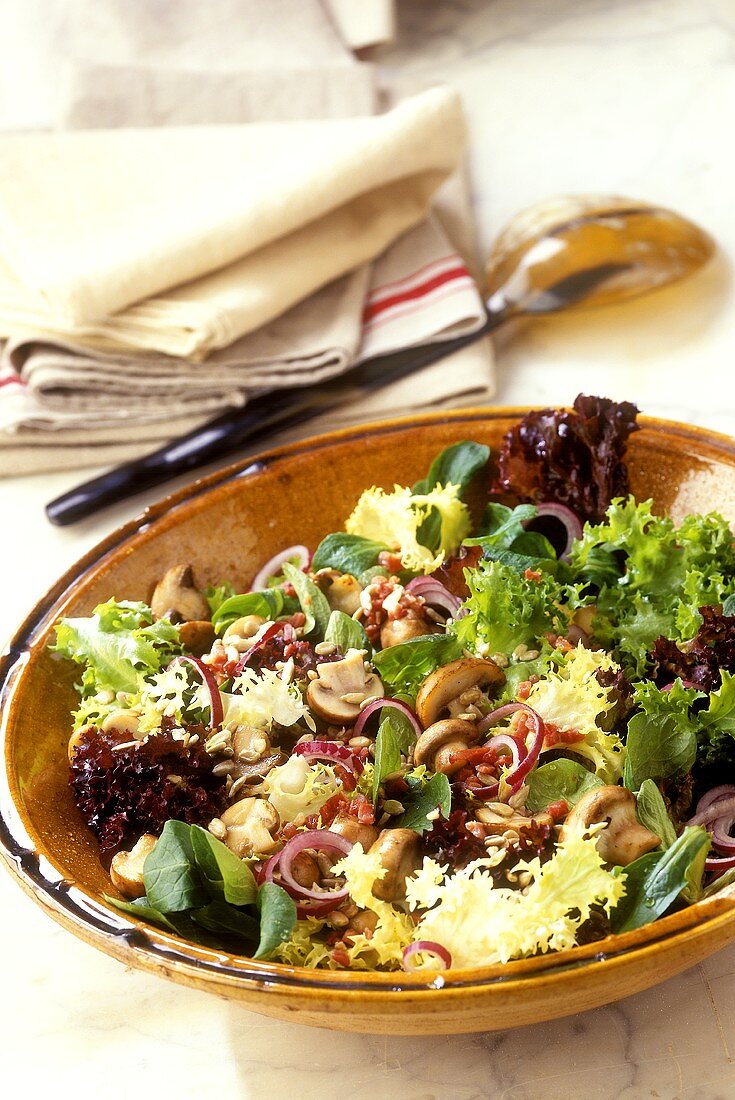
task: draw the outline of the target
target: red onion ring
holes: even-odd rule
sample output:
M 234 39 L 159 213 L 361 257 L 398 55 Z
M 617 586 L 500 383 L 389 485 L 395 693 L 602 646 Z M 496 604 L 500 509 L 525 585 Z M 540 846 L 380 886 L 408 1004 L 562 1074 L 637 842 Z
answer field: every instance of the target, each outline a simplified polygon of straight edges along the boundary
M 441 969 L 449 969 L 452 965 L 452 957 L 449 951 L 438 942 L 427 940 L 419 940 L 411 943 L 403 949 L 403 967 L 408 972 L 413 972 L 422 969 L 414 959 L 417 954 L 422 953 L 430 954 L 434 959 L 442 964 Z
M 517 768 L 521 761 L 520 751 L 518 743 L 508 734 L 500 734 L 495 736 L 487 743 L 486 748 L 489 750 L 493 750 L 497 751 L 504 748 L 510 751 L 513 761 L 513 769 Z
M 267 589 L 269 580 L 280 573 L 282 565 L 294 558 L 299 559 L 299 567 L 303 572 L 307 569 L 311 561 L 311 554 L 307 547 L 297 544 L 279 552 L 266 562 L 255 576 L 250 591 L 261 591 Z
M 732 826 L 735 819 L 735 815 L 728 815 L 725 817 L 716 819 L 713 823 L 711 832 L 712 836 L 712 844 L 717 850 L 726 854 L 735 854 L 735 838 L 731 836 L 729 831 Z
M 432 576 L 421 576 L 413 579 L 405 586 L 405 590 L 413 595 L 422 597 L 429 606 L 445 611 L 452 617 L 461 609 L 462 602 L 459 598 L 450 592 L 442 582 Z
M 697 813 L 685 823 L 688 825 L 706 825 L 721 818 L 735 818 L 735 797 L 722 797 L 711 802 L 704 810 L 700 810 L 698 805 Z
M 213 730 L 222 723 L 224 715 L 222 702 L 217 682 L 210 668 L 199 658 L 185 655 L 174 657 L 167 667 L 170 669 L 177 665 L 184 665 L 192 667 L 200 676 L 209 698 L 210 720 L 210 726 Z
M 384 707 L 396 709 L 402 713 L 409 721 L 418 739 L 421 735 L 423 730 L 413 710 L 405 704 L 397 700 L 386 698 L 375 699 L 362 709 L 355 723 L 353 730 L 353 736 L 360 736 L 370 716 Z
M 712 788 L 699 799 L 696 809 L 697 814 L 705 810 L 716 801 L 726 797 L 735 797 L 735 785 L 729 784 L 724 784 L 716 787 Z
M 324 761 L 338 764 L 357 776 L 361 775 L 363 771 L 363 764 L 359 757 L 344 744 L 323 740 L 312 740 L 312 741 L 300 743 L 295 746 L 292 754 L 302 756 L 307 762 L 318 761 Z
M 485 716 L 478 725 L 478 731 L 483 734 L 500 719 L 507 717 L 518 711 L 524 711 L 531 715 L 535 726 L 535 732 L 531 746 L 526 748 L 526 752 L 519 746 L 520 762 L 516 765 L 503 777 L 505 784 L 509 786 L 511 796 L 520 789 L 526 776 L 535 765 L 542 750 L 546 732 L 542 717 L 525 703 L 509 703 Z M 499 792 L 500 782 L 483 787 L 470 789 L 472 794 L 481 798 L 493 797 Z
M 730 868 L 735 866 L 735 855 L 720 857 L 708 857 L 705 861 L 705 870 L 709 872 L 716 872 L 715 877 L 722 873 Z
M 317 917 L 325 916 L 335 908 L 339 903 L 334 901 L 331 896 L 320 902 L 309 901 L 298 897 L 276 877 L 279 867 L 282 851 L 278 851 L 256 870 L 256 878 L 260 886 L 265 882 L 272 882 L 282 886 L 296 901 L 297 916 L 302 919 L 308 916 Z
M 346 886 L 338 890 L 324 892 L 301 886 L 293 876 L 292 869 L 293 859 L 305 849 L 337 853 L 341 856 L 347 855 L 354 845 L 346 837 L 328 830 L 311 830 L 297 834 L 289 840 L 281 851 L 278 869 L 283 887 L 300 902 L 314 902 L 320 905 L 328 903 L 334 908 L 349 895 Z
M 543 502 L 538 505 L 536 515 L 522 525 L 527 530 L 533 530 L 533 523 L 546 515 L 559 521 L 565 529 L 567 538 L 565 547 L 559 555 L 560 560 L 568 560 L 574 542 L 582 537 L 582 525 L 578 517 L 573 510 L 566 506 L 555 502 Z

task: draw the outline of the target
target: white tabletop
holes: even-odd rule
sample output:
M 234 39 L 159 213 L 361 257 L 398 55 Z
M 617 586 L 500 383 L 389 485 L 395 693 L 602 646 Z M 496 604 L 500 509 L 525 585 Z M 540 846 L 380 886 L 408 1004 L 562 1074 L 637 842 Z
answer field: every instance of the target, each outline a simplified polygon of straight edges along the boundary
M 619 193 L 672 206 L 706 225 L 721 244 L 723 258 L 692 283 L 626 307 L 506 331 L 498 342 L 499 404 L 568 403 L 579 390 L 633 400 L 646 412 L 687 420 L 735 434 L 735 313 L 727 263 L 735 253 L 735 155 L 731 128 L 735 103 L 735 3 L 731 0 L 493 0 L 401 0 L 401 43 L 385 56 L 385 62 L 424 78 L 450 81 L 463 92 L 471 123 L 475 200 L 483 248 L 510 214 L 543 196 L 565 192 Z M 5 948 L 0 958 L 0 1080 L 23 1085 L 29 1097 L 52 1085 L 59 1095 L 125 1093 L 223 1097 L 375 1100 L 390 1095 L 406 1100 L 497 1098 L 520 1100 L 643 1098 L 710 1100 L 735 1096 L 735 946 L 662 986 L 609 1007 L 525 1030 L 465 1037 L 423 1039 L 339 1035 L 266 1019 L 224 1002 L 124 968 L 56 927 L 4 874 L 0 876 L 0 927 Z M 50 583 L 88 547 L 148 502 L 142 497 L 77 528 L 54 530 L 43 519 L 42 504 L 80 479 L 72 473 L 0 482 L 5 522 L 2 535 L 3 597 L 0 626 L 6 634 Z

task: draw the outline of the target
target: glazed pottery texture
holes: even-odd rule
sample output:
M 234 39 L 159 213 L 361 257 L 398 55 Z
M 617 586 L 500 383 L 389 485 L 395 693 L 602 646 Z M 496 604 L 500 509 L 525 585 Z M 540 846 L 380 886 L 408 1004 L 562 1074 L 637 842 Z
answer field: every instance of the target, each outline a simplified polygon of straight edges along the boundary
M 199 585 L 229 580 L 245 591 L 260 565 L 283 546 L 298 542 L 314 547 L 327 532 L 341 529 L 362 490 L 371 484 L 414 483 L 440 449 L 463 438 L 487 442 L 496 454 L 501 437 L 527 409 L 478 409 L 352 429 L 281 448 L 215 474 L 170 497 L 114 533 L 66 575 L 28 617 L 1 660 L 3 769 L 0 781 L 0 853 L 23 888 L 62 925 L 123 962 L 238 1001 L 259 1012 L 324 1027 L 380 1033 L 426 1034 L 504 1029 L 579 1012 L 640 991 L 692 965 L 735 938 L 735 900 L 715 897 L 634 932 L 561 953 L 490 967 L 424 974 L 313 971 L 256 961 L 196 946 L 122 914 L 102 900 L 112 887 L 98 859 L 95 841 L 79 817 L 67 786 L 67 749 L 76 670 L 55 658 L 45 646 L 60 615 L 84 615 L 109 597 L 148 600 L 158 578 L 172 563 L 191 562 Z M 630 485 L 638 500 L 653 496 L 656 508 L 679 520 L 688 512 L 718 510 L 735 525 L 735 441 L 684 425 L 642 418 L 643 430 L 632 437 L 629 450 Z

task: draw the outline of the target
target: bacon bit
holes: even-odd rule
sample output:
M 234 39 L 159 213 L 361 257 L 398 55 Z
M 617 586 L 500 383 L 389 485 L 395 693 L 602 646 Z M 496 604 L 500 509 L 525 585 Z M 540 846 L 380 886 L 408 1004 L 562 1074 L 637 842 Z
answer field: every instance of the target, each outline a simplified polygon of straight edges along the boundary
M 345 948 L 342 946 L 334 949 L 331 954 L 332 959 L 337 965 L 345 968 L 349 967 L 350 962 L 349 957 Z
M 480 764 L 494 765 L 497 761 L 499 755 L 493 750 L 483 746 L 459 750 L 450 754 L 450 762 L 452 765 L 461 763 L 464 766 L 476 766 Z
M 391 574 L 396 574 L 400 572 L 402 568 L 402 562 L 399 554 L 391 551 L 381 551 L 378 556 L 377 560 L 377 564 L 382 567 L 388 569 Z
M 555 822 L 563 820 L 569 812 L 569 806 L 566 800 L 560 799 L 550 803 L 547 807 L 547 811 L 554 821 Z
M 540 571 L 527 568 L 524 573 L 525 580 L 536 582 L 540 582 L 542 578 L 542 574 Z
M 568 638 L 551 633 L 546 635 L 546 637 L 552 647 L 557 649 L 565 654 L 571 651 L 574 647 Z
M 516 697 L 517 701 L 524 701 L 528 699 L 534 684 L 539 681 L 540 677 L 534 673 L 529 679 L 520 683 L 517 690 Z
M 304 613 L 300 611 L 293 613 L 289 620 L 291 624 L 294 628 L 300 628 L 304 626 L 306 622 L 306 617 Z
M 280 831 L 280 836 L 284 841 L 290 839 L 299 832 L 299 828 L 293 822 L 289 822 L 284 825 Z
M 309 815 L 306 820 L 307 827 L 311 829 L 329 828 L 338 814 L 345 813 L 355 817 L 360 824 L 374 825 L 375 817 L 373 805 L 361 792 L 348 799 L 342 792 L 338 792 L 325 802 L 318 814 Z
M 562 729 L 552 723 L 545 723 L 546 735 L 544 742 L 544 750 L 560 744 L 575 744 L 585 740 L 585 735 L 577 730 L 568 730 Z

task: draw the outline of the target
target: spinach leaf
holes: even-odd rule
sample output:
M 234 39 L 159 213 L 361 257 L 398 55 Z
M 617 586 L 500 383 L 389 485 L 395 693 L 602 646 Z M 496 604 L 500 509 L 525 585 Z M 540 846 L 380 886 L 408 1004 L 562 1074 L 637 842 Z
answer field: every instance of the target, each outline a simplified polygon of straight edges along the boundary
M 103 893 L 103 899 L 116 908 L 139 918 L 161 926 L 167 930 L 176 931 L 174 924 L 161 912 L 150 905 L 146 897 L 136 899 L 132 901 L 125 901 Z
M 376 564 L 378 555 L 382 552 L 390 549 L 386 545 L 358 535 L 336 532 L 326 536 L 316 549 L 310 566 L 314 572 L 326 568 L 330 568 L 359 577 L 368 569 Z
M 373 651 L 362 624 L 345 613 L 335 609 L 330 616 L 325 633 L 325 641 L 334 643 L 344 655 L 350 648 L 365 650 L 369 656 Z
M 627 750 L 623 784 L 633 791 L 637 791 L 646 778 L 657 780 L 689 771 L 694 763 L 697 753 L 696 722 L 690 717 L 689 706 L 700 693 L 683 687 L 678 680 L 668 693 L 662 692 L 649 682 L 642 682 L 636 690 L 636 702 L 643 708 L 629 720 L 626 746 Z
M 203 881 L 213 898 L 238 906 L 244 906 L 255 902 L 258 887 L 250 867 L 240 859 L 224 844 L 206 830 L 198 826 L 190 826 L 190 839 L 195 862 Z
M 401 766 L 401 753 L 406 754 L 415 742 L 415 733 L 407 717 L 394 708 L 382 708 L 381 721 L 376 738 L 372 794 L 374 804 L 377 800 L 379 789 L 386 777 L 399 770 Z
M 191 913 L 191 917 L 194 922 L 209 931 L 229 935 L 235 935 L 247 940 L 251 943 L 257 942 L 259 934 L 258 922 L 254 917 L 231 905 L 221 901 L 215 900 L 208 905 Z
M 530 504 L 523 504 L 513 508 L 494 502 L 487 505 L 480 524 L 478 537 L 465 540 L 464 545 L 478 545 L 484 548 L 508 549 L 518 537 L 524 533 L 523 523 L 533 518 L 537 513 L 537 506 Z
M 475 475 L 486 466 L 490 456 L 490 450 L 488 446 L 469 441 L 461 441 L 446 448 L 433 460 L 427 476 L 416 484 L 412 491 L 414 495 L 422 495 L 428 493 L 439 484 L 445 486 L 450 483 L 459 486 L 459 494 L 461 498 Z
M 650 778 L 643 781 L 637 795 L 637 816 L 640 823 L 658 836 L 661 842 L 661 848 L 666 850 L 676 841 L 676 832 L 666 809 L 664 799 L 654 781 Z
M 296 922 L 296 907 L 292 898 L 280 887 L 274 883 L 266 882 L 260 887 L 257 897 L 257 905 L 260 915 L 260 937 L 258 946 L 253 958 L 258 959 L 268 958 L 279 944 L 288 938 Z
M 593 789 L 603 785 L 600 779 L 577 762 L 564 758 L 559 758 L 532 770 L 528 780 L 529 791 L 526 802 L 527 807 L 533 812 L 544 810 L 550 803 L 563 799 L 571 806 L 575 805 L 584 794 Z
M 402 694 L 414 700 L 423 680 L 437 668 L 461 657 L 461 647 L 453 635 L 436 634 L 421 636 L 380 651 L 374 655 L 373 661 L 385 685 L 389 686 L 392 695 Z
M 239 618 L 249 615 L 256 615 L 268 620 L 275 620 L 284 610 L 284 596 L 280 587 L 267 590 L 234 595 L 222 601 L 213 613 L 212 619 L 213 625 L 218 634 L 222 634 L 229 626 Z
M 300 570 L 288 563 L 284 563 L 283 568 L 284 576 L 293 586 L 296 591 L 302 611 L 306 617 L 306 622 L 304 626 L 304 634 L 308 635 L 315 631 L 323 638 L 328 625 L 331 613 L 331 609 L 325 596 L 317 586 Z
M 148 906 L 165 914 L 179 912 L 205 905 L 209 899 L 196 866 L 190 835 L 190 826 L 179 820 L 168 820 L 154 848 L 145 860 L 143 875 Z
M 426 816 L 438 808 L 442 817 L 448 819 L 451 809 L 451 789 L 447 776 L 441 773 L 436 773 L 427 783 L 420 787 L 410 799 L 406 795 L 402 800 L 406 810 L 395 822 L 396 827 L 411 829 L 419 833 L 423 833 L 433 827 L 434 822 Z
M 687 827 L 668 850 L 644 855 L 618 872 L 625 875 L 626 893 L 613 911 L 611 921 L 614 932 L 624 932 L 633 930 L 663 916 L 684 889 L 692 889 L 694 879 L 700 872 L 710 843 L 709 834 L 702 827 Z

